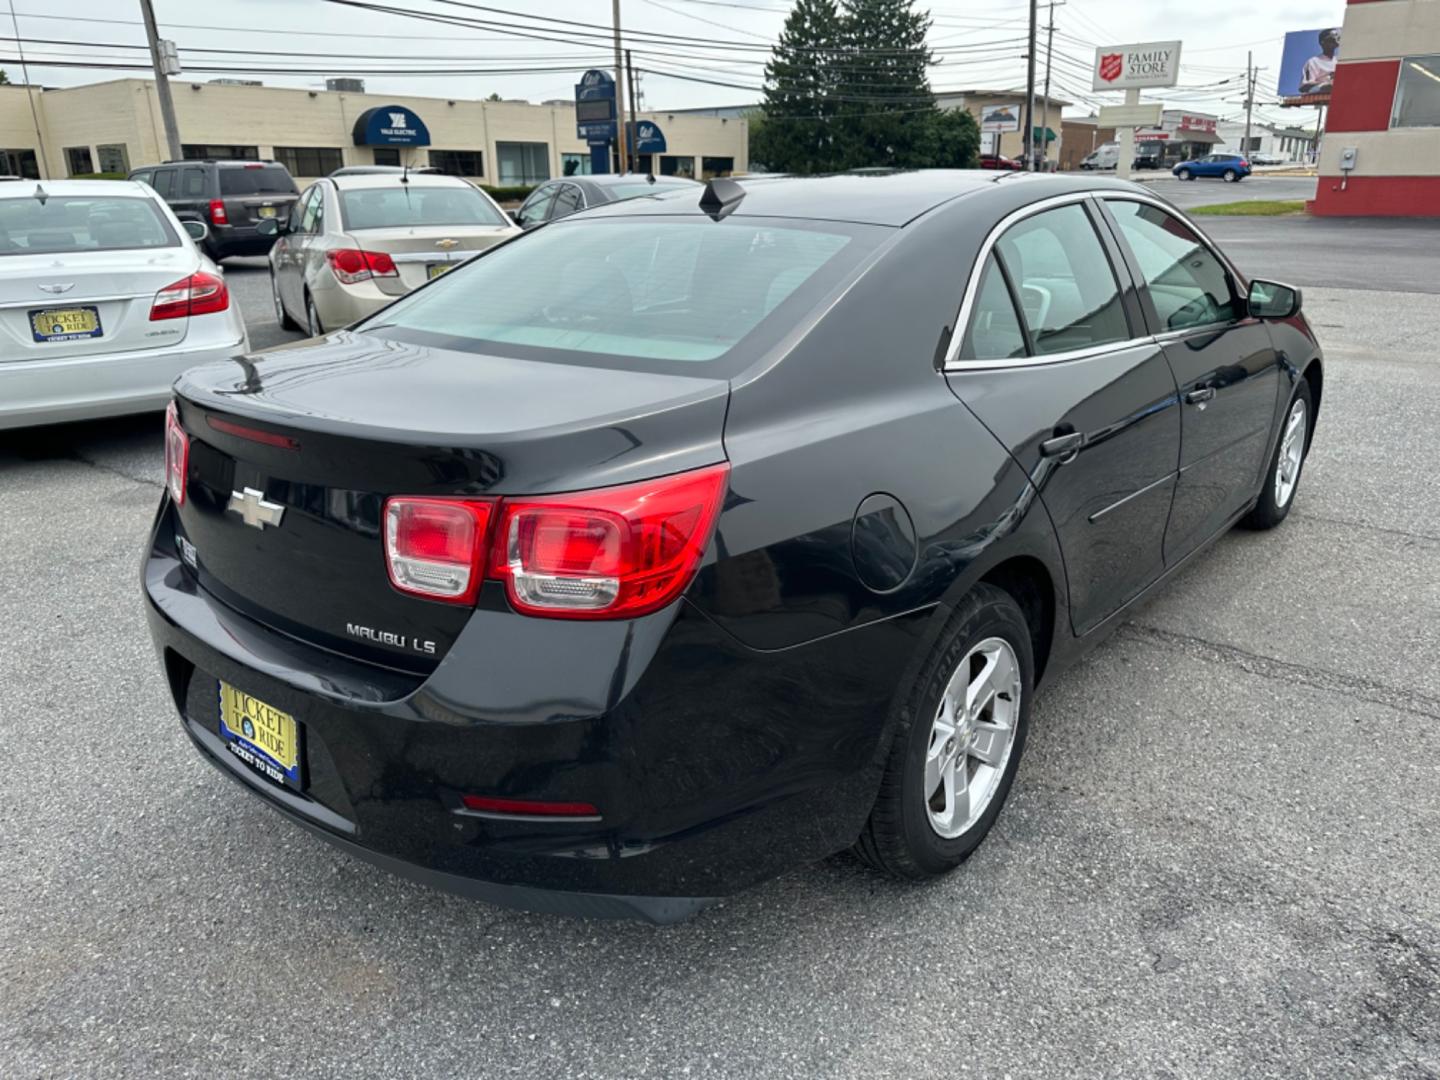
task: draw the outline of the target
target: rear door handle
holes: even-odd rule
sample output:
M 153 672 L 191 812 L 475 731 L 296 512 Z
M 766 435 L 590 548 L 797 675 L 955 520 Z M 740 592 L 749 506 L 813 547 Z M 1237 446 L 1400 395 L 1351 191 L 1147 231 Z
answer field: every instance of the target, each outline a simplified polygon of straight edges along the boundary
M 1184 399 L 1186 403 L 1198 405 L 1206 403 L 1214 399 L 1216 392 L 1214 387 L 1205 386 L 1194 389 L 1185 394 Z
M 1040 452 L 1043 457 L 1062 459 L 1058 462 L 1063 465 L 1075 459 L 1084 442 L 1084 434 L 1080 432 L 1075 432 L 1048 439 L 1040 444 Z

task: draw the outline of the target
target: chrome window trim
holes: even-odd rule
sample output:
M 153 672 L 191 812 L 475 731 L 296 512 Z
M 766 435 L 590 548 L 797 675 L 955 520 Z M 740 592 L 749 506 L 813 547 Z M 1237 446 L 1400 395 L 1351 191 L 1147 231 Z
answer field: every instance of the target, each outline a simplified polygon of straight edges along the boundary
M 998 240 L 1012 226 L 1032 216 L 1060 206 L 1093 201 L 1097 193 L 1091 190 L 1053 196 L 1028 204 L 1006 215 L 991 230 L 982 244 L 971 270 L 942 368 L 942 373 L 1030 368 L 1074 361 L 1121 351 L 1141 345 L 1154 343 L 1153 335 L 1146 335 L 1118 342 L 1109 342 L 1087 348 L 1017 358 L 974 360 L 959 357 L 978 293 L 984 265 Z M 1117 291 L 1123 292 L 1123 285 L 1116 276 Z M 1103 247 L 1103 240 L 1097 232 L 1096 239 Z

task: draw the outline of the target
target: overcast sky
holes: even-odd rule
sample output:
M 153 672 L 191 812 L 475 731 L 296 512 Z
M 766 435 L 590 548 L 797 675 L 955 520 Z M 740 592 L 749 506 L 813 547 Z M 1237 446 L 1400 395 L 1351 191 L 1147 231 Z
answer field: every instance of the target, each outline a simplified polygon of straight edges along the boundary
M 448 97 L 571 98 L 578 73 L 588 66 L 614 66 L 608 41 L 611 0 L 490 0 L 487 11 L 444 0 L 374 0 L 391 7 L 453 19 L 488 20 L 496 26 L 460 26 L 347 7 L 321 0 L 153 0 L 162 35 L 177 41 L 189 78 L 202 82 L 222 74 L 195 70 L 203 66 L 289 66 L 314 72 L 252 74 L 269 85 L 323 87 L 324 75 L 362 75 L 370 92 Z M 1259 2 L 1255 0 L 1070 0 L 1057 6 L 1053 94 L 1078 102 L 1066 115 L 1089 113 L 1091 102 L 1119 101 L 1119 94 L 1092 95 L 1088 73 L 1095 46 L 1177 38 L 1183 41 L 1180 88 L 1146 93 L 1147 99 L 1228 116 L 1243 115 L 1243 76 L 1248 48 L 1263 69 L 1258 82 L 1259 100 L 1273 100 L 1283 32 L 1342 23 L 1343 0 Z M 661 42 L 632 37 L 645 107 L 658 109 L 758 101 L 765 47 L 779 31 L 790 5 L 784 0 L 622 0 L 622 23 L 628 30 L 675 37 Z M 934 0 L 931 42 L 944 58 L 930 73 L 934 90 L 1024 86 L 1024 34 L 1029 0 Z M 147 63 L 144 43 L 138 0 L 0 0 L 0 35 L 15 37 L 5 4 L 13 2 L 28 57 L 122 64 Z M 71 85 L 139 73 L 93 67 L 34 67 L 30 80 L 47 85 Z M 1259 110 L 1267 119 L 1313 121 L 1313 110 L 1285 110 L 1272 105 Z M 12 42 L 2 42 L 11 79 L 20 82 Z M 447 69 L 447 74 L 382 74 L 387 69 Z M 505 33 L 504 29 L 569 40 L 534 40 Z M 506 69 L 507 73 L 453 74 L 479 68 Z M 522 12 L 537 19 L 498 13 L 496 8 Z M 41 44 L 38 38 L 86 45 Z M 682 80 L 679 75 L 736 86 Z M 542 22 L 547 17 L 586 25 Z

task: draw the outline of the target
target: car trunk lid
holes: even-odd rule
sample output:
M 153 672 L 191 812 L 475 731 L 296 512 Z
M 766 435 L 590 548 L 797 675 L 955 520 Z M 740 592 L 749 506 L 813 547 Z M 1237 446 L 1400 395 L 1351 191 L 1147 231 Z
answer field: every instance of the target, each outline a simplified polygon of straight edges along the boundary
M 201 584 L 226 603 L 281 632 L 350 656 L 410 671 L 428 671 L 442 658 L 469 618 L 469 608 L 403 594 L 387 578 L 381 529 L 384 502 L 389 495 L 490 496 L 578 490 L 624 483 L 718 462 L 729 385 L 722 380 L 510 359 L 406 344 L 370 335 L 339 333 L 329 339 L 191 370 L 178 383 L 181 422 L 191 437 L 186 501 L 178 510 L 179 528 L 192 548 Z
M 396 266 L 399 278 L 377 278 L 376 282 L 383 292 L 402 295 L 514 234 L 517 230 L 511 225 L 500 224 L 492 226 L 412 226 L 354 230 L 349 234 L 359 249 L 389 254 Z
M 200 264 L 191 247 L 178 245 L 166 248 L 0 256 L 0 365 L 40 359 L 168 348 L 184 340 L 188 322 L 184 317 L 150 322 L 150 311 L 157 292 L 193 274 Z

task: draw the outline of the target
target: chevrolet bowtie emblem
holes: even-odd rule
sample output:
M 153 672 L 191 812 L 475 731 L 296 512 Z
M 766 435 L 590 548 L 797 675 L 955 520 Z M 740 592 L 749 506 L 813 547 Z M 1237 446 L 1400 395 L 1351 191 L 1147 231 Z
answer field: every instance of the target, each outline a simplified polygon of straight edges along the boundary
M 435 246 L 445 250 L 449 250 L 459 245 L 458 240 L 448 238 L 437 241 Z
M 74 283 L 53 283 L 51 284 L 39 284 L 37 287 L 41 290 L 53 294 L 62 294 L 74 288 Z
M 245 524 L 262 531 L 266 525 L 276 527 L 280 525 L 284 512 L 284 507 L 264 499 L 262 492 L 247 487 L 240 491 L 233 491 L 226 510 L 239 514 Z

